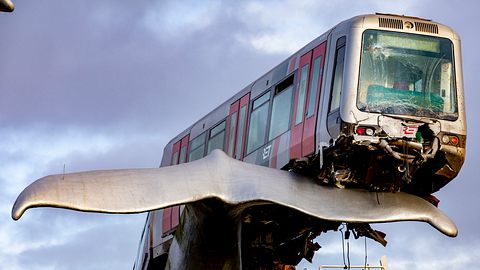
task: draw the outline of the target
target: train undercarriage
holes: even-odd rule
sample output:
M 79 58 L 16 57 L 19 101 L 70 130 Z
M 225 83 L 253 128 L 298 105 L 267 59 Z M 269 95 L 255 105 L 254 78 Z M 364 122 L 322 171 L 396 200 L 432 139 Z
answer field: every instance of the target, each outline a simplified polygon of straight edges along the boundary
M 338 221 L 330 221 L 316 218 L 291 208 L 277 204 L 254 202 L 240 206 L 232 206 L 215 199 L 209 199 L 186 206 L 182 219 L 181 233 L 176 232 L 174 241 L 165 256 L 161 256 L 149 264 L 148 269 L 237 269 L 288 270 L 295 269 L 302 259 L 312 262 L 313 256 L 321 247 L 316 241 L 318 236 L 329 231 L 340 231 L 356 238 L 368 237 L 386 246 L 385 233 L 372 229 L 368 223 L 345 223 Z M 195 265 L 190 264 L 186 261 L 181 261 L 187 253 L 190 261 L 194 257 Z M 202 229 L 202 233 L 198 233 L 198 229 Z
M 315 252 L 321 248 L 319 244 L 315 242 L 315 238 L 323 233 L 330 231 L 344 230 L 352 233 L 355 238 L 364 237 L 370 238 L 385 246 L 386 242 L 384 233 L 371 228 L 369 224 L 363 223 L 352 223 L 346 224 L 339 222 L 320 220 L 291 209 L 278 205 L 265 205 L 260 207 L 252 207 L 244 211 L 242 219 L 242 269 L 257 269 L 280 270 L 295 269 L 295 267 L 303 258 L 311 263 Z
M 432 199 L 431 194 L 437 191 L 444 186 L 458 174 L 464 159 L 464 148 L 445 144 L 441 140 L 443 133 L 434 134 L 427 124 L 419 126 L 416 138 L 394 138 L 386 136 L 372 139 L 353 135 L 342 135 L 329 147 L 324 148 L 322 154 L 290 162 L 288 169 L 312 177 L 316 177 L 320 183 L 341 188 L 358 188 L 383 192 L 397 192 L 401 191 L 417 195 L 426 199 Z

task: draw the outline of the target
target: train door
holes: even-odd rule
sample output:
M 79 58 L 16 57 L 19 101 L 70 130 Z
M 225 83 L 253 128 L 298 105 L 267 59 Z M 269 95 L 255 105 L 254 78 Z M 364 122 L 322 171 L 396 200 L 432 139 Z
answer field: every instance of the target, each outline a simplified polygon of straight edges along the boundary
M 322 72 L 324 63 L 324 58 L 326 43 L 323 43 L 314 49 L 305 54 L 300 58 L 299 73 L 299 81 L 295 97 L 290 147 L 291 149 L 290 158 L 294 159 L 306 156 L 315 152 L 315 133 L 316 117 L 318 113 L 318 105 L 321 89 Z
M 307 156 L 315 152 L 315 133 L 316 127 L 317 117 L 319 110 L 319 101 L 321 94 L 322 78 L 325 57 L 326 41 L 313 50 L 312 63 L 311 78 L 310 83 L 310 87 L 307 98 L 305 117 L 302 139 L 302 156 Z
M 171 206 L 173 207 L 168 207 L 163 210 L 163 222 L 162 231 L 163 235 L 167 234 L 171 232 L 179 225 L 180 215 L 180 206 Z M 187 135 L 173 145 L 171 165 L 181 164 L 187 162 L 188 145 L 189 139 L 189 135 Z
M 177 142 L 173 145 L 172 156 L 171 161 L 171 165 L 175 165 L 185 163 L 187 160 L 187 153 L 188 147 L 189 135 L 186 135 L 186 136 Z
M 242 160 L 244 155 L 244 148 L 246 133 L 247 122 L 248 106 L 249 102 L 250 94 L 248 93 L 238 100 L 231 104 L 230 109 L 227 128 L 227 143 L 226 150 L 228 155 L 239 160 Z
M 309 81 L 310 73 L 310 67 L 312 54 L 312 50 L 300 57 L 299 74 L 299 81 L 297 89 L 295 96 L 293 117 L 292 126 L 291 138 L 290 145 L 291 150 L 290 154 L 290 158 L 294 159 L 302 157 L 302 146 L 301 146 L 303 135 L 303 126 L 305 117 L 304 113 Z
M 327 130 L 331 138 L 337 138 L 340 133 L 340 107 L 342 88 L 344 68 L 344 64 L 346 40 L 345 36 L 337 38 L 335 50 L 335 55 L 333 69 L 332 80 L 330 88 L 330 96 L 328 108 L 327 121 Z
M 179 141 L 175 143 L 172 148 L 173 148 L 172 150 L 171 165 L 176 165 L 178 164 L 180 151 L 181 141 Z

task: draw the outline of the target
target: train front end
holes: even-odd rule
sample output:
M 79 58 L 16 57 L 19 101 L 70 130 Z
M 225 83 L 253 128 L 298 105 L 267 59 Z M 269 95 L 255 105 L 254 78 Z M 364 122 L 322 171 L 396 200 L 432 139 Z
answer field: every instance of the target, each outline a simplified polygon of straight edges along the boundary
M 441 188 L 458 175 L 465 158 L 466 130 L 461 62 L 460 40 L 453 30 L 440 24 L 418 18 L 378 14 L 365 17 L 352 24 L 347 45 L 344 84 L 340 112 L 341 120 L 341 135 L 335 140 L 335 147 L 330 148 L 326 156 L 332 162 L 327 173 L 332 181 L 341 186 L 360 186 L 374 190 L 393 191 L 404 191 L 426 197 Z

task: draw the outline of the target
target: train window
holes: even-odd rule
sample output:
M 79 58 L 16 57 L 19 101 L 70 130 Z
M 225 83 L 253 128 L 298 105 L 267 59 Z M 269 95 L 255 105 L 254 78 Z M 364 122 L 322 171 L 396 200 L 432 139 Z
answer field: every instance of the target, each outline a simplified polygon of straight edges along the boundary
M 269 91 L 263 95 L 259 98 L 253 102 L 249 131 L 248 135 L 247 150 L 247 154 L 264 144 L 267 127 L 269 107 L 270 91 Z
M 276 89 L 275 94 L 272 105 L 271 124 L 269 134 L 269 141 L 288 130 L 290 122 L 291 108 L 292 103 L 293 83 L 293 75 L 290 80 L 290 78 L 284 83 L 279 84 Z
M 207 154 L 211 152 L 211 151 L 215 149 L 219 149 L 223 150 L 225 135 L 225 129 L 226 127 L 225 122 L 227 121 L 222 121 L 222 122 L 213 128 L 211 129 L 208 144 Z
M 320 63 L 321 65 L 321 56 L 318 57 L 314 59 L 313 68 L 313 73 L 311 79 L 310 93 L 308 101 L 307 109 L 307 113 L 306 118 L 310 117 L 314 114 L 315 110 L 317 93 L 318 89 L 319 76 L 321 72 Z
M 237 112 L 235 112 L 231 115 L 230 120 L 229 141 L 228 150 L 228 155 L 232 157 L 233 157 L 234 151 L 235 142 L 235 138 L 237 126 Z
M 296 125 L 302 122 L 303 118 L 305 102 L 305 97 L 308 79 L 309 67 L 308 63 L 302 67 L 301 72 L 300 84 L 298 97 L 297 101 L 296 114 L 295 125 Z
M 180 153 L 179 164 L 185 163 L 187 147 L 188 146 L 184 145 L 181 148 Z
M 191 161 L 197 160 L 203 157 L 204 156 L 205 144 L 205 132 L 198 136 L 190 142 L 190 149 L 189 156 L 188 160 Z
M 174 152 L 172 159 L 171 165 L 177 165 L 178 163 L 178 158 L 179 152 L 177 151 L 178 152 Z
M 246 105 L 242 107 L 241 106 L 239 116 L 238 125 L 239 129 L 238 130 L 238 134 L 236 148 L 236 153 L 235 158 L 237 159 L 241 159 L 242 152 L 243 146 L 243 140 L 246 115 L 247 105 Z
M 343 77 L 344 64 L 345 50 L 345 37 L 342 37 L 337 40 L 337 44 L 334 73 L 333 76 L 333 81 L 331 91 L 331 96 L 330 101 L 329 112 L 339 108 L 340 106 L 340 102 L 341 92 Z
M 363 44 L 357 102 L 357 106 L 360 110 L 368 112 L 421 116 L 453 120 L 457 119 L 457 99 L 455 93 L 455 79 L 453 47 L 451 41 L 445 38 L 375 30 L 366 30 L 363 36 Z

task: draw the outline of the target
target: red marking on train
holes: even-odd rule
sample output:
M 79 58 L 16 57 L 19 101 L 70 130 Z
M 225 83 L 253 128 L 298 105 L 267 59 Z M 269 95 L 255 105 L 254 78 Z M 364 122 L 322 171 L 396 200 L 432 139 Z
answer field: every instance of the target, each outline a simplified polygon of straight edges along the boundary
M 402 129 L 402 134 L 407 135 L 412 135 L 416 134 L 418 127 L 416 126 L 403 126 Z
M 169 231 L 171 230 L 171 215 L 172 207 L 168 207 L 163 210 L 163 222 L 162 233 L 165 234 Z
M 172 229 L 176 228 L 179 224 L 180 214 L 180 206 L 174 206 L 173 208 L 172 206 L 171 217 L 171 229 Z

